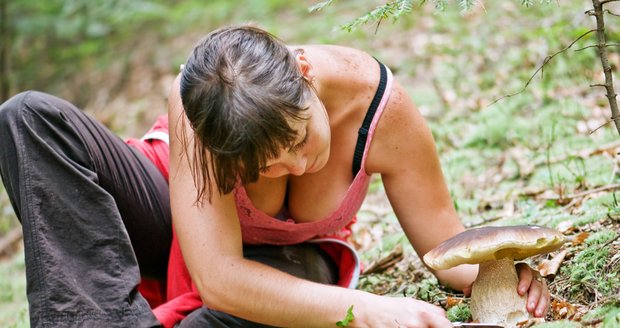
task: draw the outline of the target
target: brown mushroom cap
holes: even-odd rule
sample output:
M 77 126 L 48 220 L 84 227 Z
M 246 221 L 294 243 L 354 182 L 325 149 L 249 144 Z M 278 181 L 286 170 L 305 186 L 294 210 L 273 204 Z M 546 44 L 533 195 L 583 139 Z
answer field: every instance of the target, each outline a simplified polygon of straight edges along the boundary
M 469 229 L 445 241 L 429 252 L 423 258 L 425 263 L 432 268 L 438 270 L 448 269 L 461 264 L 478 264 L 485 261 L 506 258 L 511 258 L 515 260 L 520 260 L 533 255 L 551 252 L 559 248 L 565 241 L 564 236 L 559 232 L 553 229 L 534 225 L 523 225 L 521 226 L 506 226 L 500 227 L 492 226 Z

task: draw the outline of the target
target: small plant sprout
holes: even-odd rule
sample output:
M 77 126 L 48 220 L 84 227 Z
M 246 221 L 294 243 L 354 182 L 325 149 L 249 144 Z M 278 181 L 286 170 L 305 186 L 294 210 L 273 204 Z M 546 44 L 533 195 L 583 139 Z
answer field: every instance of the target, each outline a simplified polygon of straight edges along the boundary
M 348 309 L 345 318 L 342 320 L 337 322 L 336 325 L 336 326 L 341 327 L 347 327 L 349 323 L 353 321 L 355 317 L 354 318 L 353 309 L 353 305 L 351 305 Z

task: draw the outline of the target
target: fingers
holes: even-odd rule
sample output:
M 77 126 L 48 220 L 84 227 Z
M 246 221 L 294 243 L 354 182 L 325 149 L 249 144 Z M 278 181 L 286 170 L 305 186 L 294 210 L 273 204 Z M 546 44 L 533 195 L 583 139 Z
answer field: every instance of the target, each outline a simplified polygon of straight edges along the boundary
M 534 275 L 532 271 L 528 265 L 524 263 L 517 263 L 516 268 L 518 273 L 519 279 L 518 289 L 517 290 L 518 294 L 522 296 L 526 294 L 530 288 Z M 527 305 L 529 306 L 529 301 Z
M 424 302 L 415 300 L 416 306 L 418 306 L 419 312 L 417 312 L 416 318 L 410 318 L 414 321 L 404 324 L 400 325 L 401 328 L 408 327 L 417 327 L 440 328 L 452 328 L 453 326 L 451 322 L 447 319 L 445 311 L 441 307 L 437 306 Z
M 536 317 L 543 317 L 547 314 L 549 304 L 550 294 L 547 287 L 546 281 L 543 277 L 541 280 L 541 287 L 542 291 L 540 296 L 538 300 L 538 304 L 536 307 L 534 312 L 533 312 Z
M 464 296 L 469 297 L 471 296 L 472 286 L 473 285 L 469 285 L 463 288 L 463 292 Z
M 540 299 L 543 293 L 542 294 L 543 290 L 542 282 L 537 280 L 533 280 L 529 288 L 526 307 L 528 311 L 528 312 L 533 313 L 537 307 Z
M 435 313 L 425 321 L 427 322 L 429 328 L 452 328 L 453 326 L 451 322 L 447 319 L 444 309 L 440 309 L 440 312 Z
M 453 324 L 444 316 L 442 317 L 440 317 L 430 322 L 429 328 L 453 328 Z
M 534 271 L 528 266 L 520 262 L 517 267 L 519 277 L 518 292 L 521 296 L 527 294 L 527 302 L 526 309 L 536 317 L 544 317 L 548 309 L 550 296 L 545 280 L 538 272 Z

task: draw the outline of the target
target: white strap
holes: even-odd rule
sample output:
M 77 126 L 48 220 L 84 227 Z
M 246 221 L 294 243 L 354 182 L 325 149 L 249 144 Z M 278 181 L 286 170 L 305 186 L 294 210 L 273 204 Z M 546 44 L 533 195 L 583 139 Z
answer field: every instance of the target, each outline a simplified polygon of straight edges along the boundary
M 164 142 L 168 145 L 169 145 L 169 134 L 165 132 L 161 131 L 155 131 L 148 133 L 141 138 L 142 141 L 151 140 L 155 139 L 156 140 L 160 140 Z

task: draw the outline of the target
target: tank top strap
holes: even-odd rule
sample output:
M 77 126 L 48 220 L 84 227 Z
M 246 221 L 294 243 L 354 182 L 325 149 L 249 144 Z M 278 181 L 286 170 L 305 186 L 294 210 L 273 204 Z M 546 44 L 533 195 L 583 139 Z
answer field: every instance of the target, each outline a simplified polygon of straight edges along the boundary
M 392 75 L 390 70 L 383 64 L 377 60 L 380 67 L 380 79 L 378 87 L 365 116 L 362 124 L 358 131 L 358 137 L 355 148 L 352 169 L 352 174 L 355 177 L 361 169 L 365 173 L 364 165 L 370 143 L 374 134 L 374 130 L 383 111 L 386 105 L 391 92 L 392 80 Z

